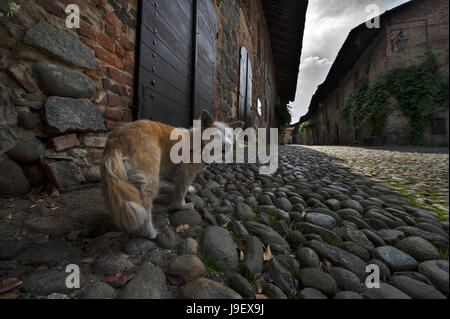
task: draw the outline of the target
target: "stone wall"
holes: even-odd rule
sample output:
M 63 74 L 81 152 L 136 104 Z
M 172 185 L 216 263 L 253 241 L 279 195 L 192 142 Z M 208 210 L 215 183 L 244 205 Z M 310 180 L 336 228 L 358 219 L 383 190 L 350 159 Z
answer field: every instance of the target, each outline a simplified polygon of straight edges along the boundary
M 0 195 L 27 193 L 32 188 L 51 183 L 61 189 L 89 182 L 99 182 L 99 167 L 108 131 L 134 119 L 133 95 L 135 60 L 135 47 L 138 0 L 14 0 L 22 8 L 12 17 L 6 16 L 7 0 L 0 0 L 0 106 Z M 229 0 L 212 0 L 218 16 L 217 79 L 217 118 L 226 121 L 237 119 L 238 110 L 240 47 L 245 46 L 249 53 L 253 71 L 253 81 L 252 122 L 254 126 L 275 126 L 273 107 L 278 101 L 270 38 L 265 20 L 261 1 Z M 70 29 L 66 27 L 66 7 L 70 4 L 78 4 L 81 16 L 80 29 Z M 257 108 L 259 98 L 263 107 L 263 116 L 259 116 Z
M 313 120 L 323 124 L 327 117 L 330 123 L 329 129 L 323 127 L 317 127 L 310 132 L 298 135 L 298 140 L 303 144 L 339 144 L 344 145 L 363 144 L 373 136 L 373 130 L 370 125 L 357 129 L 342 119 L 341 112 L 345 102 L 355 89 L 359 79 L 366 75 L 370 84 L 374 83 L 381 74 L 396 67 L 403 67 L 417 64 L 423 61 L 427 48 L 427 39 L 429 48 L 438 58 L 444 72 L 448 73 L 449 46 L 448 31 L 448 1 L 442 0 L 434 0 L 432 1 L 418 1 L 414 4 L 391 15 L 390 19 L 383 24 L 380 34 L 372 43 L 351 69 L 341 80 L 337 87 L 329 93 L 325 99 L 321 108 L 313 115 Z M 382 137 L 382 143 L 398 145 L 411 143 L 411 129 L 410 120 L 395 106 L 389 113 Z M 425 131 L 421 144 L 426 145 L 435 145 L 448 144 L 449 134 L 449 121 L 448 109 L 436 117 L 445 119 L 448 134 L 440 135 L 432 134 L 431 124 Z M 404 51 L 396 52 L 391 51 L 391 38 L 402 29 L 404 36 L 408 38 L 408 42 Z M 428 21 L 428 38 L 426 31 L 424 19 Z
M 96 182 L 100 178 L 98 165 L 102 157 L 107 132 L 123 123 L 133 120 L 133 97 L 136 17 L 137 13 L 137 1 L 111 0 L 39 0 L 33 1 L 15 0 L 22 8 L 12 17 L 6 16 L 7 1 L 0 0 L 0 98 L 0 164 L 2 173 L 0 177 L 0 195 L 15 194 L 24 194 L 31 188 L 50 182 L 61 189 L 89 182 Z M 79 4 L 81 17 L 80 28 L 70 29 L 66 27 L 66 16 L 65 9 L 68 4 Z

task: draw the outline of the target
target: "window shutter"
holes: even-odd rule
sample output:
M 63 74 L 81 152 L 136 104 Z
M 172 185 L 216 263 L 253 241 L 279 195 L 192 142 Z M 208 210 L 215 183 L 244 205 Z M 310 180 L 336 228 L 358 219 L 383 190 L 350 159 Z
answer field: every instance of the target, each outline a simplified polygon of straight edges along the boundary
M 239 84 L 240 82 L 239 91 L 239 120 L 245 121 L 246 100 L 247 86 L 247 71 L 248 57 L 248 53 L 245 47 L 241 47 L 240 62 L 240 75 Z
M 252 103 L 252 84 L 253 80 L 252 73 L 252 69 L 251 62 L 249 58 L 247 58 L 247 91 L 246 106 L 246 110 L 245 121 L 248 127 L 252 125 L 251 121 L 252 119 L 252 109 L 251 111 Z

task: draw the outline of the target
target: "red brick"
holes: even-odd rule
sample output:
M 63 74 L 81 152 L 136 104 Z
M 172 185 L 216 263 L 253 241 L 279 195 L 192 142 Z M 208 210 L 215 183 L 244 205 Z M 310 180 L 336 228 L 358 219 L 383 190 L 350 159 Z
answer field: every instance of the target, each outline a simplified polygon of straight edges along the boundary
M 120 96 L 124 96 L 125 87 L 123 86 L 118 86 L 118 93 Z
M 115 0 L 116 3 L 120 5 L 123 9 L 128 10 L 128 1 L 126 0 Z
M 105 69 L 103 63 L 97 63 L 97 67 L 96 72 L 97 76 L 102 77 L 105 75 Z
M 113 53 L 115 52 L 115 44 L 113 40 L 109 37 L 105 35 L 102 33 L 97 33 L 97 43 L 107 50 Z
M 125 61 L 134 63 L 134 57 L 135 57 L 133 52 L 129 51 L 126 52 Z
M 122 58 L 126 57 L 125 56 L 125 51 L 120 44 L 116 43 L 115 46 L 115 51 L 116 55 Z
M 80 12 L 85 12 L 87 11 L 86 2 L 85 0 L 62 0 L 62 2 L 66 5 L 63 7 L 67 7 L 70 4 L 75 4 L 79 6 L 80 10 Z
M 112 38 L 117 40 L 118 38 L 117 31 L 115 27 L 113 25 L 106 23 L 105 26 L 105 30 L 106 34 L 110 36 Z
M 80 43 L 81 42 L 87 46 L 91 49 L 94 50 L 95 46 L 96 45 L 91 44 L 96 42 L 92 42 L 92 40 L 89 40 L 91 39 L 81 37 L 80 39 Z
M 120 96 L 111 94 L 108 94 L 107 97 L 108 105 L 119 108 L 126 108 L 128 107 L 128 103 L 126 99 Z M 118 119 L 112 118 L 110 119 L 116 120 L 120 120 L 121 118 L 121 117 Z
M 105 110 L 104 117 L 111 120 L 116 121 L 122 121 L 123 111 L 117 108 L 106 107 Z
M 103 2 L 102 0 L 89 0 L 89 3 L 94 6 L 96 7 L 100 7 Z
M 124 84 L 129 86 L 133 86 L 134 84 L 134 79 L 133 77 L 126 74 L 121 71 L 118 70 L 111 67 L 108 67 L 107 69 L 107 73 L 109 77 L 119 83 Z
M 111 65 L 119 69 L 121 69 L 123 65 L 123 64 L 122 60 L 115 55 L 111 53 L 100 47 L 95 47 L 94 50 L 98 59 L 102 61 L 107 65 Z
M 104 151 L 102 150 L 90 150 L 87 155 L 88 160 L 92 163 L 97 164 L 101 162 L 103 155 Z
M 120 109 L 107 107 L 105 110 L 104 116 L 108 119 L 119 122 L 129 122 L 133 121 L 133 115 L 131 111 L 127 111 Z
M 54 148 L 56 151 L 60 151 L 65 150 L 71 148 L 80 146 L 80 143 L 78 139 L 76 134 L 69 134 L 71 135 L 60 136 L 52 138 L 49 141 L 50 146 Z
M 123 70 L 131 74 L 132 76 L 134 73 L 134 64 L 129 62 L 125 62 L 123 66 Z
M 36 2 L 45 10 L 49 13 L 61 18 L 65 18 L 65 14 L 63 9 L 56 4 L 54 0 L 37 0 Z
M 83 140 L 85 146 L 89 147 L 100 148 L 104 148 L 106 143 L 107 137 L 91 136 L 85 136 Z
M 118 19 L 115 14 L 111 12 L 108 10 L 106 10 L 105 13 L 106 22 L 109 24 L 113 25 L 116 29 L 119 29 L 120 27 L 120 23 Z
M 105 0 L 89 0 L 90 4 L 89 6 L 91 10 L 92 13 L 93 11 L 93 16 L 103 16 L 105 13 L 107 5 L 107 1 Z
M 105 125 L 108 131 L 114 130 L 116 128 L 121 126 L 122 124 L 123 123 L 109 121 L 105 121 Z
M 130 51 L 134 50 L 134 45 L 126 36 L 122 35 L 119 39 L 119 43 L 121 44 L 123 48 Z
M 84 71 L 84 75 L 85 74 L 89 77 L 95 82 L 96 82 L 100 79 L 98 78 L 96 73 L 91 71 Z
M 122 121 L 125 122 L 132 122 L 133 120 L 133 113 L 130 111 L 125 111 L 123 112 Z
M 97 34 L 94 28 L 87 23 L 82 20 L 80 20 L 80 28 L 78 29 L 78 33 L 81 37 L 85 37 L 94 41 L 97 41 Z
M 138 7 L 138 0 L 129 0 L 129 2 L 130 6 L 134 8 L 136 11 Z

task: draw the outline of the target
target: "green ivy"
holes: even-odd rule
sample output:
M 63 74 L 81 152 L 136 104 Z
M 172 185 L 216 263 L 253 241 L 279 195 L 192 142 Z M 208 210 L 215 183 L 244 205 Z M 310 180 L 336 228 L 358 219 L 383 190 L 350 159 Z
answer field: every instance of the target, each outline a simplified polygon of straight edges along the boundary
M 421 64 L 408 67 L 396 68 L 381 75 L 373 85 L 369 86 L 367 78 L 360 80 L 356 88 L 347 101 L 342 110 L 342 117 L 347 121 L 353 121 L 355 126 L 362 126 L 372 124 L 375 136 L 380 134 L 385 124 L 389 107 L 393 106 L 391 97 L 395 98 L 396 104 L 411 121 L 413 130 L 412 140 L 417 143 L 422 137 L 426 127 L 436 115 L 439 108 L 448 107 L 449 93 L 449 86 L 448 79 L 440 72 L 437 57 L 430 53 Z
M 20 10 L 21 6 L 17 4 L 13 1 L 8 1 L 7 6 L 7 17 L 12 17 Z
M 310 121 L 303 122 L 300 126 L 298 131 L 300 134 L 308 131 L 317 126 L 318 124 L 317 120 L 308 120 Z
M 328 133 L 330 130 L 330 121 L 328 117 L 323 121 L 322 121 L 315 119 L 304 122 L 299 126 L 298 133 L 300 134 L 308 131 L 316 127 L 320 128 L 324 128 Z

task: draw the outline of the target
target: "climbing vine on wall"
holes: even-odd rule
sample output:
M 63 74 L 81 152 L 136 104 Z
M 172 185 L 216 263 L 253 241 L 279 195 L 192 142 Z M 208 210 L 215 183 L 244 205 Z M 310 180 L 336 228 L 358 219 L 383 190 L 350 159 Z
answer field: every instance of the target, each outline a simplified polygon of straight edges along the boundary
M 324 129 L 328 132 L 329 132 L 330 128 L 330 121 L 328 117 L 322 121 L 315 119 L 304 122 L 299 126 L 298 132 L 299 134 L 304 133 L 317 127 L 317 128 Z
M 433 119 L 439 108 L 448 107 L 449 95 L 449 86 L 448 79 L 440 71 L 436 56 L 430 53 L 421 64 L 408 67 L 394 69 L 381 75 L 374 84 L 370 87 L 367 79 L 360 80 L 356 88 L 347 101 L 342 110 L 342 115 L 345 120 L 353 122 L 355 126 L 363 126 L 371 123 L 374 130 L 373 135 L 379 135 L 385 125 L 388 110 L 393 103 L 392 96 L 396 99 L 396 104 L 411 121 L 412 125 L 412 140 L 417 143 L 423 135 L 426 127 Z
M 304 133 L 313 128 L 318 124 L 316 120 L 308 120 L 310 121 L 303 122 L 300 126 L 298 132 L 301 133 L 299 134 Z

